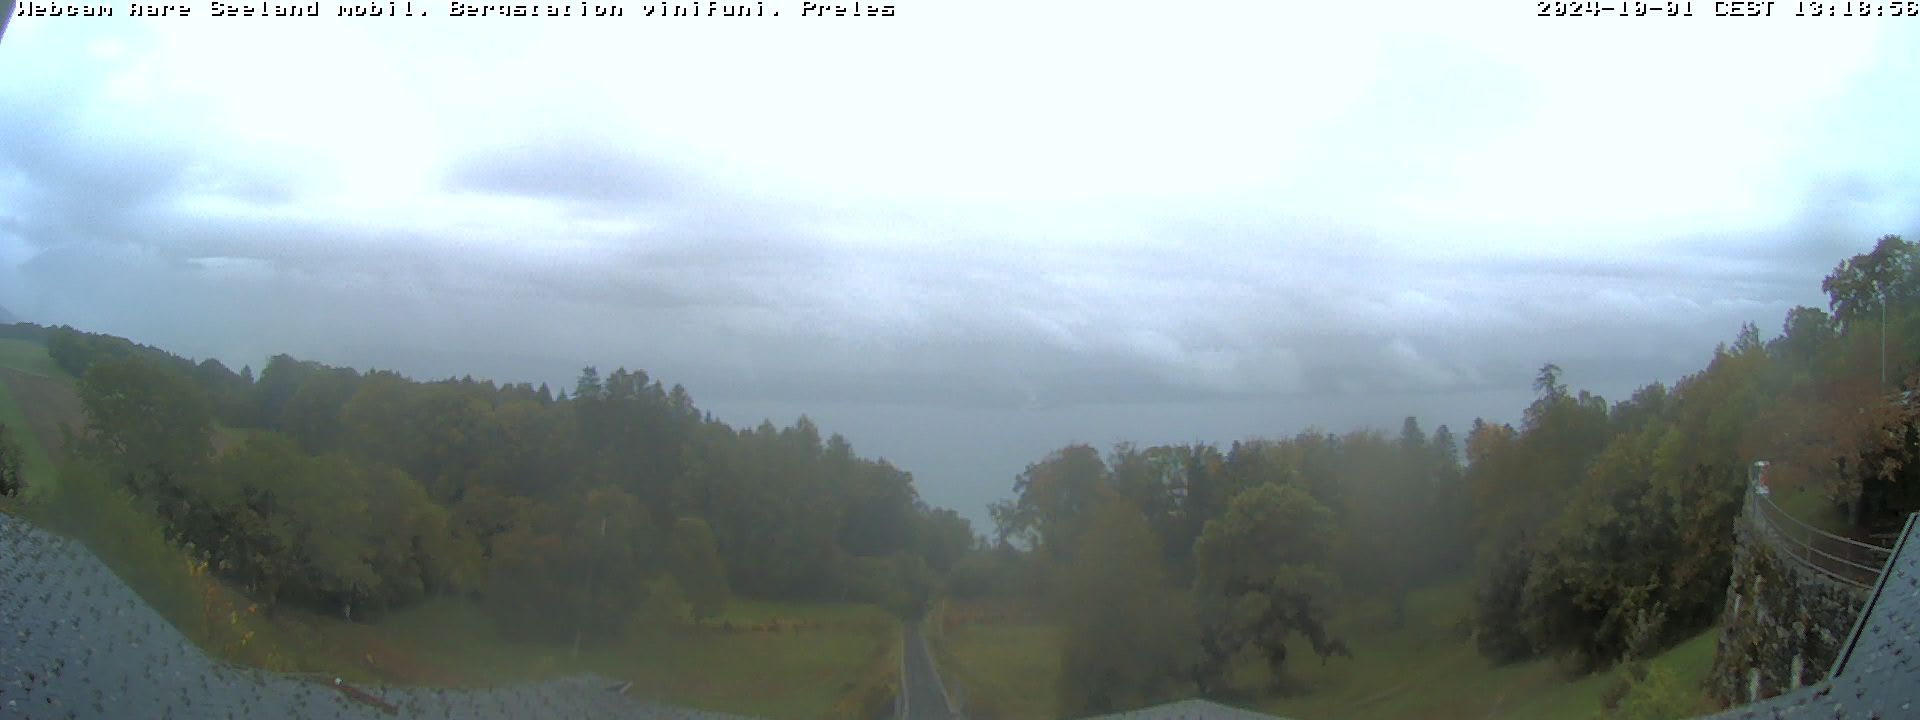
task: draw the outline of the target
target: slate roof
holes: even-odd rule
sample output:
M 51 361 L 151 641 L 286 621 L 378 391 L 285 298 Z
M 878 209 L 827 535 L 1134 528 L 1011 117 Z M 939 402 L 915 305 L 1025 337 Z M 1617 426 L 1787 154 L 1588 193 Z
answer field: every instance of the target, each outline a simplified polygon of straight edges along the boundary
M 1088 720 L 1283 720 L 1274 716 L 1239 709 L 1209 701 L 1197 700 L 1187 700 L 1093 718 Z
M 1706 720 L 1846 718 L 1885 719 L 1920 717 L 1920 544 L 1915 519 L 1910 517 L 1890 560 L 1828 680 L 1788 694 L 1709 716 Z

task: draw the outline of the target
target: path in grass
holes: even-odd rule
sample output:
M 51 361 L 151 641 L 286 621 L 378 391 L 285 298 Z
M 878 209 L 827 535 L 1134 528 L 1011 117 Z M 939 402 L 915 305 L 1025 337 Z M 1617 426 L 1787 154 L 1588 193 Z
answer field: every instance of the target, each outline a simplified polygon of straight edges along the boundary
M 42 345 L 18 339 L 0 340 L 0 424 L 5 424 L 21 449 L 29 497 L 37 495 L 53 484 L 56 476 L 54 459 L 62 455 L 60 425 L 65 424 L 78 428 L 84 423 L 84 415 L 74 390 L 72 378 L 56 366 Z

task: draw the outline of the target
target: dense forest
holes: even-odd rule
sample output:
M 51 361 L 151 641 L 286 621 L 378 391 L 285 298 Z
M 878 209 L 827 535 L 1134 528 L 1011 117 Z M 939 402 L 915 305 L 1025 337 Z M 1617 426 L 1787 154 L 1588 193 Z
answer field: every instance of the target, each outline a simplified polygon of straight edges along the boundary
M 1347 651 L 1329 627 L 1343 605 L 1358 598 L 1386 598 L 1397 608 L 1411 589 L 1466 573 L 1473 586 L 1473 611 L 1461 623 L 1483 656 L 1496 664 L 1552 656 L 1578 674 L 1641 658 L 1714 624 L 1724 599 L 1731 564 L 1732 528 L 1755 460 L 1770 460 L 1774 486 L 1814 488 L 1865 539 L 1920 507 L 1912 480 L 1920 439 L 1910 371 L 1920 352 L 1920 248 L 1889 235 L 1870 251 L 1842 262 L 1823 282 L 1830 309 L 1794 307 L 1777 337 L 1764 341 L 1751 323 L 1715 351 L 1707 367 L 1669 386 L 1652 382 L 1618 403 L 1565 386 L 1558 366 L 1541 366 L 1519 425 L 1475 421 L 1462 439 L 1444 425 L 1428 433 L 1410 416 L 1396 436 L 1369 430 L 1340 435 L 1310 430 L 1285 439 L 1138 448 L 1123 444 L 1105 456 L 1086 444 L 1062 448 L 1030 466 L 1013 484 L 1014 498 L 992 507 L 998 548 L 969 557 L 956 566 L 951 590 L 959 596 L 998 595 L 1040 601 L 1063 630 L 1062 707 L 1075 713 L 1121 709 L 1222 687 L 1234 659 L 1258 658 L 1284 683 L 1286 664 L 1309 649 L 1323 660 Z
M 838 434 L 823 439 L 811 420 L 737 430 L 700 411 L 682 387 L 665 387 L 642 371 L 584 369 L 571 391 L 459 379 L 421 383 L 388 371 L 363 372 L 276 355 L 256 377 L 250 367 L 235 373 L 217 360 L 191 361 L 116 337 L 21 324 L 6 334 L 44 342 L 56 364 L 77 378 L 86 427 L 66 440 L 59 487 L 105 487 L 131 494 L 160 517 L 171 538 L 270 612 L 288 605 L 362 621 L 437 596 L 457 595 L 484 604 L 503 630 L 527 639 L 574 643 L 625 634 L 688 612 L 697 620 L 719 614 L 734 593 L 757 598 L 875 602 L 909 615 L 921 608 L 943 574 L 976 543 L 971 526 L 953 510 L 930 508 L 919 499 L 910 474 L 881 460 L 863 458 Z M 17 483 L 17 463 L 0 468 L 0 480 Z

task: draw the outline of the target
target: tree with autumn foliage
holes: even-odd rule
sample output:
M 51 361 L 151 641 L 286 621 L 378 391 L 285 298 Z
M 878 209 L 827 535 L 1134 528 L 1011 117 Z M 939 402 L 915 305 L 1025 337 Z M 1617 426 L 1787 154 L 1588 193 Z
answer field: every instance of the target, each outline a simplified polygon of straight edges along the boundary
M 992 507 L 992 514 L 1001 537 L 1021 539 L 1050 563 L 1069 563 L 1076 557 L 1089 515 L 1101 488 L 1108 483 L 1108 469 L 1097 451 L 1088 445 L 1078 444 L 1056 451 L 1041 461 L 1031 465 L 1015 480 L 1013 501 L 997 503 Z

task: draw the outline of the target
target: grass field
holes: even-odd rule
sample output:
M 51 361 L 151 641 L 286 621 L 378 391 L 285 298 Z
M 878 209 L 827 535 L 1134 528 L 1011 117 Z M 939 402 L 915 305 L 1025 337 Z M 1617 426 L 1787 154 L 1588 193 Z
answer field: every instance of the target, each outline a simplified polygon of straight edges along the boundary
M 56 478 L 54 458 L 59 451 L 59 423 L 75 423 L 79 405 L 73 394 L 73 379 L 54 364 L 42 345 L 18 339 L 0 339 L 0 424 L 5 424 L 23 454 L 23 469 L 28 487 L 27 497 L 31 499 L 49 488 Z
M 1355 657 L 1349 661 L 1337 659 L 1323 667 L 1314 657 L 1290 667 L 1292 679 L 1302 692 L 1294 696 L 1262 699 L 1246 704 L 1265 712 L 1307 720 L 1322 718 L 1487 718 L 1491 717 L 1584 720 L 1600 716 L 1600 697 L 1619 671 L 1601 672 L 1569 682 L 1552 660 L 1540 660 L 1495 667 L 1479 656 L 1471 642 L 1454 628 L 1467 609 L 1468 586 L 1459 582 L 1418 592 L 1409 600 L 1407 626 L 1399 632 L 1388 629 L 1386 607 L 1365 603 L 1336 625 L 1349 637 Z M 1705 631 L 1652 660 L 1654 665 L 1670 670 L 1684 687 L 1700 687 L 1710 667 L 1718 630 Z M 1266 678 L 1251 672 L 1254 687 Z M 1710 710 L 1702 690 L 1700 710 Z
M 636 694 L 673 704 L 772 718 L 817 718 L 833 716 L 836 705 L 861 685 L 876 668 L 897 672 L 898 622 L 875 606 L 737 601 L 722 618 L 657 632 L 645 640 L 588 641 L 576 658 L 570 646 L 517 643 L 501 637 L 479 606 L 460 600 L 442 598 L 364 625 L 308 616 L 284 623 L 282 634 L 303 666 L 348 665 L 378 680 L 441 685 L 490 685 L 585 672 L 635 682 Z
M 219 456 L 232 449 L 239 447 L 254 433 L 259 431 L 243 428 L 232 428 L 216 420 L 213 424 L 212 430 L 211 445 L 215 456 Z
M 17 339 L 0 339 L 0 366 L 71 382 L 73 378 L 55 364 L 48 354 L 45 346 L 35 342 Z
M 941 623 L 941 615 L 934 619 L 933 650 L 943 672 L 950 678 L 950 688 L 970 716 L 1008 720 L 1053 720 L 1059 717 L 1058 698 L 1060 633 L 1057 628 L 1021 613 L 1004 613 L 1005 608 L 985 608 L 974 605 L 950 606 L 944 616 L 960 617 L 985 611 L 1000 617 L 987 621 Z
M 1269 693 L 1270 677 L 1262 664 L 1250 658 L 1237 663 L 1232 679 L 1236 689 L 1217 698 L 1229 704 L 1298 720 L 1452 718 L 1509 718 L 1587 720 L 1601 716 L 1600 697 L 1620 671 L 1608 671 L 1569 681 L 1549 659 L 1494 668 L 1477 654 L 1470 640 L 1455 628 L 1467 608 L 1468 588 L 1462 581 L 1416 593 L 1409 601 L 1406 626 L 1398 631 L 1388 628 L 1388 609 L 1381 603 L 1360 604 L 1335 623 L 1352 647 L 1353 659 L 1337 658 L 1323 666 L 1311 653 L 1295 652 L 1301 659 L 1289 663 L 1288 694 Z M 948 629 L 943 643 L 947 668 L 966 689 L 970 706 L 994 708 L 994 718 L 1053 718 L 1059 635 L 1052 627 L 1032 620 L 965 623 Z M 1671 672 L 1681 687 L 1701 688 L 1710 667 L 1719 630 L 1710 628 L 1653 659 L 1651 664 Z M 1712 710 L 1702 691 L 1700 711 Z
M 54 467 L 45 446 L 31 429 L 23 408 L 14 398 L 6 382 L 0 379 L 0 425 L 7 426 L 9 438 L 19 447 L 23 456 L 22 471 L 29 489 L 27 497 L 32 498 L 38 490 L 52 481 Z
M 256 615 L 244 628 L 256 633 L 250 659 L 271 658 L 272 669 L 343 677 L 352 683 L 458 687 L 505 685 L 587 673 L 635 683 L 632 695 L 667 704 L 767 718 L 805 720 L 854 716 L 848 707 L 890 704 L 899 666 L 898 622 L 875 606 L 741 602 L 726 615 L 736 630 L 725 630 L 719 620 L 658 632 L 647 640 L 589 638 L 576 658 L 570 646 L 521 643 L 502 638 L 480 606 L 463 600 L 443 597 L 366 624 L 284 608 L 271 620 Z M 807 629 L 763 630 L 777 621 L 784 626 L 804 625 Z M 204 644 L 205 634 L 187 633 Z

